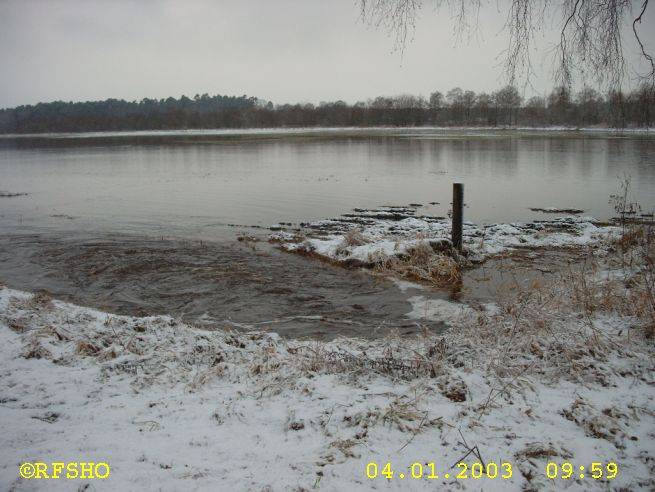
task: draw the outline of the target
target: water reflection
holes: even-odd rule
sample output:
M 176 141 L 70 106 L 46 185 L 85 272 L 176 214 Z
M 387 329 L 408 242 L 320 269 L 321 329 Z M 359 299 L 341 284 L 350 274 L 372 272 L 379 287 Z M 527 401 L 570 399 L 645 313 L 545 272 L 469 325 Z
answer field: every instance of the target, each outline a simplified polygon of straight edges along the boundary
M 427 206 L 422 212 L 440 216 L 447 214 L 452 181 L 466 182 L 466 218 L 475 221 L 523 221 L 541 217 L 527 209 L 532 206 L 578 207 L 599 218 L 608 218 L 613 213 L 606 200 L 618 187 L 617 175 L 631 174 L 635 200 L 640 201 L 646 210 L 655 207 L 655 138 L 648 136 L 628 136 L 585 134 L 474 132 L 355 132 L 339 134 L 320 133 L 265 136 L 242 135 L 218 136 L 205 135 L 131 136 L 103 138 L 0 138 L 0 190 L 29 193 L 28 197 L 0 198 L 0 227 L 9 230 L 36 228 L 60 230 L 100 229 L 204 237 L 220 234 L 221 225 L 233 223 L 265 226 L 282 221 L 309 221 L 339 215 L 353 208 L 395 204 L 441 202 L 439 206 Z

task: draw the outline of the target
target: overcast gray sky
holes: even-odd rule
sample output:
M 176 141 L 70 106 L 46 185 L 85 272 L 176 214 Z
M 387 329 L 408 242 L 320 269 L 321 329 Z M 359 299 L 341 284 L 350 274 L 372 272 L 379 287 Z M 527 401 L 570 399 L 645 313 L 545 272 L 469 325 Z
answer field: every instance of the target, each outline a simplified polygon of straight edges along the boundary
M 0 108 L 53 100 L 97 100 L 111 97 L 129 100 L 208 93 L 254 96 L 280 103 L 331 101 L 341 99 L 351 103 L 379 95 L 414 94 L 428 96 L 430 92 L 459 86 L 465 89 L 492 91 L 503 84 L 498 56 L 508 41 L 502 31 L 505 0 L 499 0 L 481 12 L 479 33 L 473 40 L 455 43 L 449 11 L 424 7 L 414 35 L 403 56 L 392 52 L 393 40 L 384 29 L 371 28 L 360 20 L 357 0 L 0 0 Z M 543 50 L 533 58 L 538 73 L 533 82 L 538 93 L 551 88 L 551 58 Z M 644 34 L 648 46 L 655 46 L 655 13 L 650 9 Z M 554 38 L 548 33 L 538 39 L 542 48 L 547 48 Z M 630 38 L 628 57 L 636 61 L 636 50 Z

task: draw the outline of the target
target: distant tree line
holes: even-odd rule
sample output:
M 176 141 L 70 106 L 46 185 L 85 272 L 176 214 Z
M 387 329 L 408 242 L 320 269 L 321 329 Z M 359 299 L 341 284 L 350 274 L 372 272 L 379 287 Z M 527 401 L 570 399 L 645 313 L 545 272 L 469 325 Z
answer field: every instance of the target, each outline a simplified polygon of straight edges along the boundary
M 567 87 L 558 87 L 545 97 L 536 96 L 525 100 L 515 87 L 507 86 L 492 93 L 481 93 L 455 88 L 445 93 L 433 92 L 428 99 L 411 95 L 380 97 L 351 105 L 341 101 L 312 104 L 291 104 L 277 105 L 251 97 L 197 95 L 193 98 L 144 99 L 138 102 L 109 99 L 105 101 L 75 103 L 62 101 L 0 110 L 0 133 L 23 133 L 222 128 L 382 126 L 482 126 L 501 127 L 530 126 L 534 127 L 560 125 L 567 126 L 651 127 L 655 114 L 655 94 L 647 87 L 625 92 L 613 91 L 605 95 L 587 87 L 574 94 Z
M 211 96 L 205 94 L 196 96 L 192 99 L 182 95 L 178 100 L 172 97 L 165 99 L 144 99 L 138 102 L 128 102 L 123 100 L 111 99 L 89 102 L 66 102 L 60 101 L 22 106 L 11 109 L 0 110 L 0 133 L 80 132 L 85 131 L 154 130 L 191 128 L 216 128 L 241 126 L 242 113 L 256 106 L 257 98 L 245 96 Z

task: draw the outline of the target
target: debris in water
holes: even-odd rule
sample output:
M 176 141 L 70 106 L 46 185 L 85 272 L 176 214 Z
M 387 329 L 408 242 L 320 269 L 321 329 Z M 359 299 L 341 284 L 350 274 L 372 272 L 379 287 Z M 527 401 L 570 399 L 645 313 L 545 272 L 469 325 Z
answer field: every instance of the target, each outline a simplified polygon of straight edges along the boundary
M 15 193 L 3 191 L 0 191 L 0 197 L 10 198 L 13 197 L 26 196 L 30 193 L 21 192 Z
M 535 212 L 550 213 L 578 214 L 582 213 L 585 211 L 581 209 L 571 208 L 564 208 L 548 207 L 544 208 L 534 207 L 530 207 L 530 210 Z
M 54 215 L 50 215 L 50 217 L 55 218 L 62 218 L 70 220 L 73 220 L 77 218 L 77 217 L 72 216 L 65 214 L 52 214 Z

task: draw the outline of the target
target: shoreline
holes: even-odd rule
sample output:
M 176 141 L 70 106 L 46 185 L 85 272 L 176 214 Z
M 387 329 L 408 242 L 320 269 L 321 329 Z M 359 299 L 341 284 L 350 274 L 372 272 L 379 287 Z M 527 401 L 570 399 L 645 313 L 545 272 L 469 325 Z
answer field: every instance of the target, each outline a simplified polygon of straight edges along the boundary
M 282 127 L 195 129 L 151 130 L 92 131 L 84 132 L 59 132 L 0 134 L 0 138 L 108 138 L 127 136 L 200 136 L 277 135 L 295 135 L 329 133 L 349 133 L 366 135 L 368 131 L 373 137 L 375 133 L 386 134 L 396 132 L 406 133 L 411 131 L 440 132 L 444 133 L 455 132 L 535 132 L 590 133 L 620 133 L 651 136 L 655 133 L 655 129 L 651 128 L 576 127 L 558 126 L 537 127 L 521 126 L 516 127 L 466 126 L 374 126 L 370 127 Z
M 230 489 L 315 490 L 354 490 L 360 488 L 432 490 L 436 483 L 449 490 L 547 490 L 567 486 L 569 490 L 604 490 L 608 487 L 647 490 L 655 486 L 653 465 L 655 416 L 654 348 L 633 308 L 638 305 L 623 296 L 634 296 L 639 270 L 622 267 L 606 242 L 593 252 L 595 268 L 562 274 L 550 282 L 499 295 L 492 305 L 463 307 L 451 314 L 451 329 L 442 334 L 392 335 L 374 341 L 343 337 L 327 342 L 282 338 L 270 331 L 237 332 L 221 326 L 195 327 L 166 316 L 135 317 L 118 316 L 6 288 L 0 289 L 0 351 L 3 359 L 0 416 L 7 425 L 0 478 L 4 488 L 28 486 L 16 474 L 21 461 L 61 461 L 81 453 L 90 461 L 106 461 L 113 469 L 108 483 L 114 488 L 148 487 L 166 480 L 170 487 L 214 491 L 217 485 Z M 470 467 L 477 462 L 510 463 L 514 474 L 509 479 L 408 479 L 412 463 L 433 463 L 441 475 L 461 459 Z M 544 471 L 549 462 L 589 466 L 594 462 L 619 464 L 615 479 L 549 479 Z M 366 466 L 373 461 L 381 469 L 388 461 L 397 474 L 393 480 L 366 478 Z M 427 300 L 415 309 L 441 316 L 452 302 Z M 51 481 L 52 490 L 63 490 L 65 482 Z

